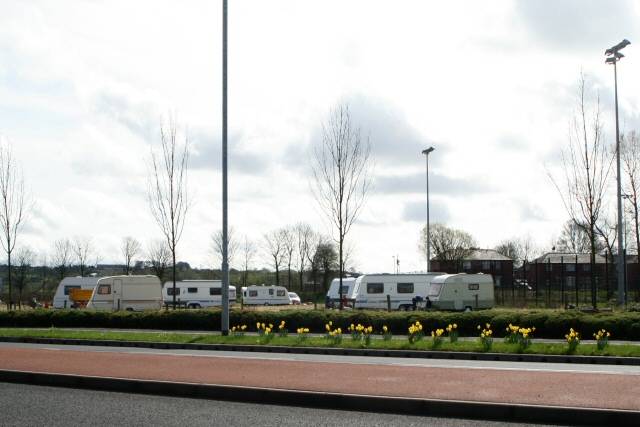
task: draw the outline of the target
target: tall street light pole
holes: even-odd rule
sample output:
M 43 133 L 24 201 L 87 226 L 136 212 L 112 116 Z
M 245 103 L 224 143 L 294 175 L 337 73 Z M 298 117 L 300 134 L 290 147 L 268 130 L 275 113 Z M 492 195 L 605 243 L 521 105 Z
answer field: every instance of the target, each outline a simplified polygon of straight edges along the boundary
M 222 303 L 221 326 L 221 333 L 224 337 L 229 334 L 229 276 L 228 253 L 228 229 L 227 206 L 227 135 L 227 0 L 223 0 L 223 6 L 222 69 L 222 171 L 223 175 L 222 180 L 222 197 L 223 213 L 222 236 L 222 289 L 221 293 Z
M 605 51 L 605 55 L 608 57 L 605 62 L 614 66 L 615 101 L 616 144 L 617 189 L 617 200 L 618 216 L 617 220 L 618 226 L 618 261 L 617 266 L 618 288 L 618 296 L 617 301 L 619 305 L 624 305 L 626 301 L 625 289 L 624 264 L 625 262 L 623 249 L 622 208 L 621 176 L 620 155 L 620 143 L 619 130 L 618 107 L 617 78 L 617 62 L 625 56 L 618 52 L 631 43 L 625 39 L 623 41 Z
M 421 152 L 425 155 L 426 163 L 426 204 L 427 214 L 426 218 L 427 220 L 426 227 L 427 235 L 426 239 L 427 257 L 427 272 L 431 272 L 430 263 L 430 228 L 429 195 L 429 154 L 434 151 L 434 147 L 429 147 Z

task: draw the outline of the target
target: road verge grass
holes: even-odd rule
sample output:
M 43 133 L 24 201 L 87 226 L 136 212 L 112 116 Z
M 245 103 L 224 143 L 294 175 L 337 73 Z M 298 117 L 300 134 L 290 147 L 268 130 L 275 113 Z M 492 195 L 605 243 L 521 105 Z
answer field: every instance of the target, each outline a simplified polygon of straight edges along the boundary
M 467 352 L 483 352 L 483 346 L 476 340 L 461 340 L 454 343 L 444 341 L 434 350 L 431 340 L 427 339 L 412 343 L 401 339 L 386 340 L 375 338 L 367 346 L 363 342 L 345 339 L 337 345 L 323 337 L 308 337 L 302 340 L 293 333 L 286 337 L 274 336 L 267 341 L 256 335 L 232 336 L 225 337 L 217 334 L 156 332 L 139 332 L 70 330 L 54 328 L 42 329 L 0 328 L 0 337 L 75 339 L 105 341 L 128 341 L 191 344 L 261 345 L 280 346 L 371 349 L 388 350 L 450 351 Z M 490 353 L 561 355 L 569 354 L 567 345 L 559 343 L 533 343 L 523 351 L 518 345 L 496 341 L 491 348 Z M 595 343 L 581 343 L 573 354 L 587 356 L 640 357 L 640 345 L 611 344 L 600 351 Z

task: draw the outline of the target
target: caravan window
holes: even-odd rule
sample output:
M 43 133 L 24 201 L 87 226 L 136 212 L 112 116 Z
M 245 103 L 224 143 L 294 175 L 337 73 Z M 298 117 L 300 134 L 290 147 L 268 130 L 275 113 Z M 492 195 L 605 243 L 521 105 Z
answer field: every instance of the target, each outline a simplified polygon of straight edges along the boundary
M 468 290 L 479 290 L 479 284 L 477 283 L 472 283 L 468 284 Z
M 187 287 L 187 292 L 190 293 L 197 293 L 198 289 L 195 287 L 189 287 L 188 289 Z
M 167 287 L 167 295 L 172 296 L 174 295 L 174 289 L 173 287 L 169 287 L 168 289 Z M 175 295 L 179 295 L 180 293 L 180 288 L 175 288 Z
M 104 285 L 100 285 L 98 288 L 97 293 L 100 295 L 110 295 L 111 293 L 111 285 L 106 284 Z
M 79 289 L 82 287 L 78 286 L 65 286 L 64 289 L 64 295 L 69 295 L 71 290 L 74 289 Z
M 285 295 L 285 290 L 277 290 L 277 296 L 280 297 L 284 297 Z
M 273 289 L 269 289 L 269 295 L 273 296 L 272 295 L 274 294 L 274 290 Z
M 368 294 L 372 294 L 383 293 L 384 291 L 384 284 L 382 283 L 367 283 L 367 292 Z
M 344 295 L 349 293 L 349 286 L 347 285 L 343 285 L 342 288 L 342 294 Z
M 413 293 L 414 291 L 414 284 L 412 283 L 398 283 L 397 286 L 397 293 Z
M 221 295 L 221 288 L 213 288 L 213 287 L 209 289 L 210 291 L 210 295 L 214 296 L 218 296 Z
M 438 296 L 441 290 L 442 286 L 442 284 L 440 283 L 431 283 L 429 289 L 429 296 Z
M 256 290 L 250 290 L 249 293 L 249 297 L 257 297 L 258 295 L 258 291 Z

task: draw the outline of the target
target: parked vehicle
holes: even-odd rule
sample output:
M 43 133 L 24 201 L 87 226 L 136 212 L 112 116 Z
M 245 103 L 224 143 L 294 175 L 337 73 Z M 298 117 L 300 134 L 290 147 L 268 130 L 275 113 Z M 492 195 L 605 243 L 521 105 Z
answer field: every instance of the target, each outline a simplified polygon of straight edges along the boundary
M 177 281 L 175 289 L 176 302 L 188 308 L 201 308 L 222 306 L 222 284 L 220 280 L 185 280 L 183 281 Z M 167 281 L 164 285 L 162 293 L 164 304 L 173 304 L 173 281 Z M 230 284 L 228 297 L 230 306 L 236 301 L 236 287 Z
M 150 275 L 135 275 L 131 276 L 116 276 L 100 278 L 87 305 L 87 308 L 98 310 L 117 310 L 138 311 L 150 309 L 160 309 L 162 305 L 162 286 L 158 277 Z
M 355 298 L 355 308 L 362 309 L 387 309 L 389 302 L 392 310 L 409 310 L 415 308 L 415 302 L 417 297 L 423 298 L 427 296 L 429 285 L 434 278 L 443 273 L 425 273 L 423 274 L 366 274 L 359 277 L 355 280 L 354 290 Z
M 342 277 L 342 291 L 343 305 L 352 306 L 356 298 L 355 287 L 356 278 L 350 277 L 346 278 Z M 337 278 L 332 280 L 326 296 L 325 303 L 325 308 L 335 308 L 340 306 L 340 279 Z
M 299 305 L 301 304 L 301 300 L 297 293 L 293 292 L 290 292 L 288 293 L 291 301 L 291 304 L 295 305 Z
M 291 299 L 286 288 L 282 286 L 270 285 L 271 286 L 259 285 L 251 285 L 243 289 L 242 298 L 243 296 L 243 304 L 248 305 L 287 305 L 291 304 Z
M 444 310 L 462 310 L 469 311 L 479 309 L 488 309 L 494 307 L 494 283 L 491 275 L 482 273 L 472 274 L 461 273 L 459 274 L 449 274 L 441 275 L 433 279 L 430 284 L 428 296 L 432 303 L 433 308 Z
M 72 289 L 87 290 L 93 291 L 100 277 L 65 277 L 59 284 L 53 298 L 53 308 L 61 309 L 66 308 L 76 308 L 73 301 L 70 300 L 70 294 Z

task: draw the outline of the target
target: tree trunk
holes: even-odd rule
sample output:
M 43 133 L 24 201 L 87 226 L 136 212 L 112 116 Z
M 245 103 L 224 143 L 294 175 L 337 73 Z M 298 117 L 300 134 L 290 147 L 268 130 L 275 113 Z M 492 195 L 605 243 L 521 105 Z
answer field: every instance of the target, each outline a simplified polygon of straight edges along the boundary
M 11 265 L 11 251 L 7 251 L 8 257 L 7 263 L 8 269 L 8 277 L 9 297 L 9 309 L 11 309 L 13 305 L 12 292 L 12 283 L 11 274 L 12 270 Z

